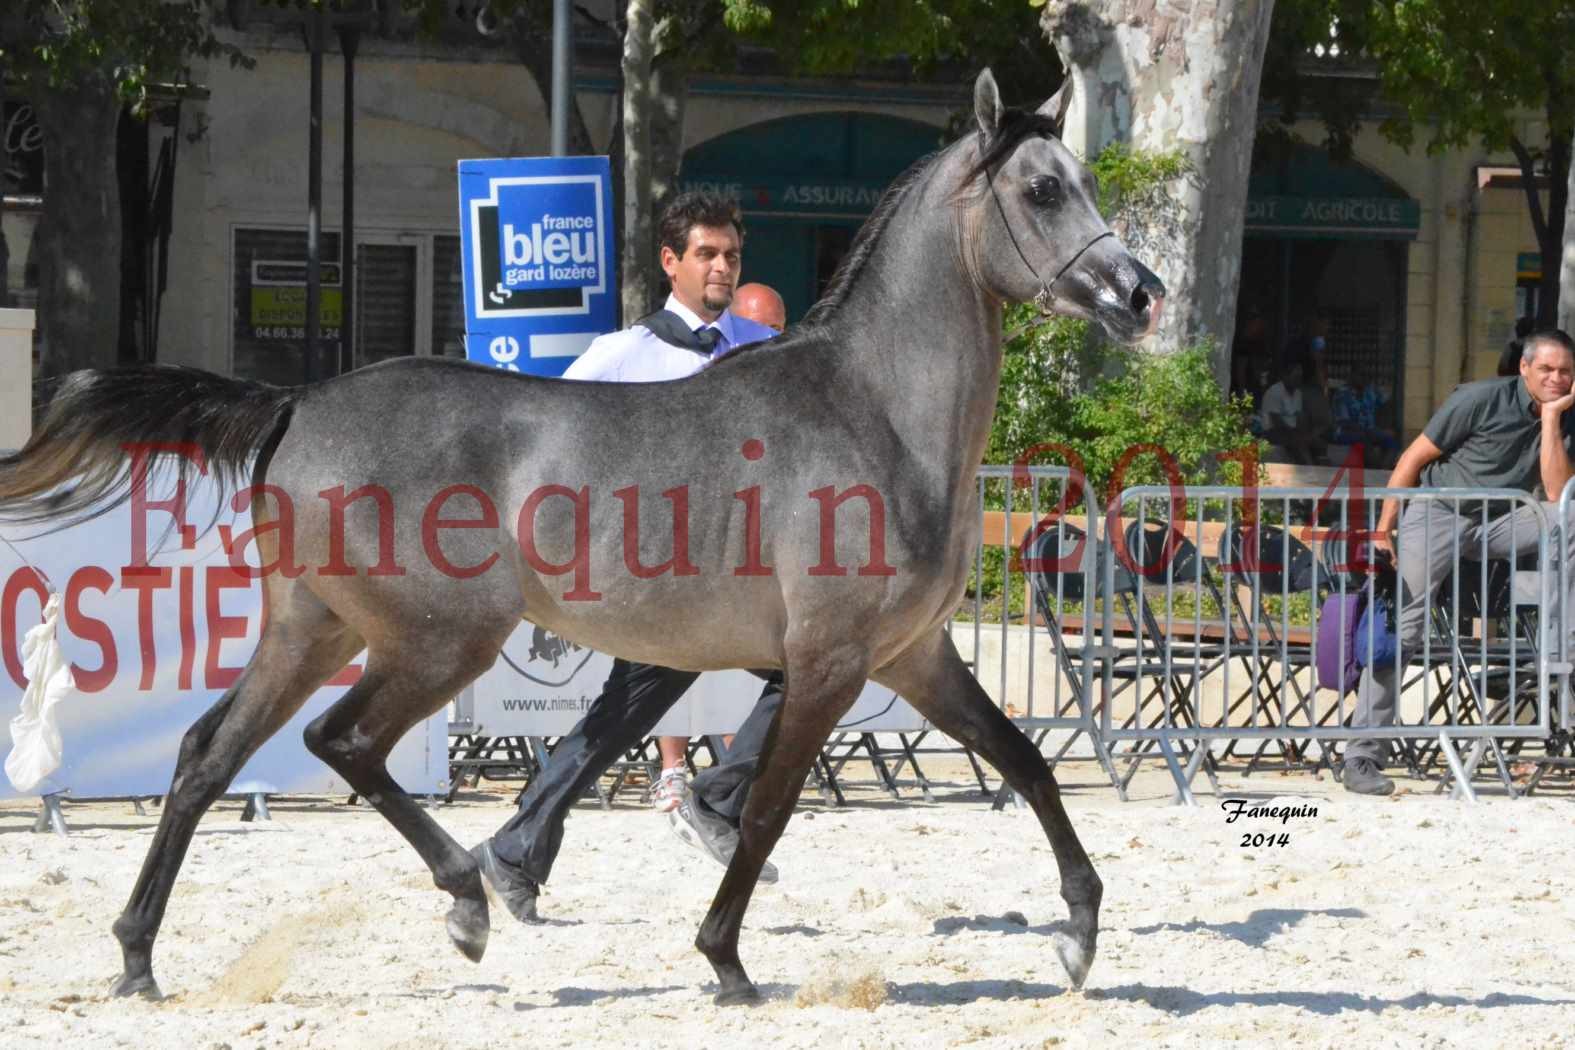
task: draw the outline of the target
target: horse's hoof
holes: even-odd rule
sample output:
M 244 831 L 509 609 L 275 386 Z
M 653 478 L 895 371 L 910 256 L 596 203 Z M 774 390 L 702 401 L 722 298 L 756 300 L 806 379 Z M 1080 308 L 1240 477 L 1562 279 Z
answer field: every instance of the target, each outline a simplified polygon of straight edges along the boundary
M 1054 936 L 1052 942 L 1054 949 L 1068 974 L 1073 990 L 1081 990 L 1093 960 L 1093 952 L 1084 949 L 1078 941 L 1066 934 L 1057 932 Z
M 111 996 L 121 998 L 136 996 L 152 1001 L 161 1000 L 163 996 L 156 982 L 150 973 L 134 976 L 123 973 L 113 985 L 110 991 Z
M 713 999 L 716 1006 L 758 1005 L 762 1000 L 758 989 L 750 982 L 737 987 L 720 991 Z
M 447 914 L 446 925 L 448 936 L 461 953 L 472 962 L 479 962 L 484 956 L 489 936 L 489 921 L 484 898 L 479 904 L 468 901 L 457 901 Z

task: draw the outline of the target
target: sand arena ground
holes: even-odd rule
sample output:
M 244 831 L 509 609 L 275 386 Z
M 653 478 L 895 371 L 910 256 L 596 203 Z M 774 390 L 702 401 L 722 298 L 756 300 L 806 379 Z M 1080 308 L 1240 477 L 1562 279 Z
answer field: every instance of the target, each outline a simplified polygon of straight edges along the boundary
M 1226 793 L 1263 800 L 1286 793 L 1316 817 L 1227 820 L 1212 796 L 1193 811 L 1169 806 L 1164 776 L 1141 775 L 1134 802 L 1122 805 L 1087 765 L 1063 767 L 1069 811 L 1106 884 L 1100 952 L 1085 992 L 1069 992 L 1049 939 L 1065 914 L 1050 848 L 1027 811 L 992 812 L 960 767 L 931 763 L 937 800 L 893 802 L 870 786 L 852 789 L 846 809 L 830 809 L 808 792 L 775 855 L 783 880 L 758 892 L 745 926 L 741 954 L 767 1000 L 755 1009 L 713 1007 L 714 975 L 690 944 L 722 870 L 676 841 L 662 820 L 625 794 L 609 813 L 587 803 L 574 812 L 538 927 L 519 926 L 497 905 L 487 957 L 473 966 L 448 945 L 441 920 L 448 903 L 411 849 L 376 814 L 338 799 L 276 799 L 272 825 L 239 823 L 240 803 L 223 801 L 202 823 L 171 903 L 154 959 L 164 1002 L 106 999 L 120 957 L 109 928 L 129 893 L 158 815 L 136 816 L 127 802 L 69 803 L 70 838 L 29 834 L 31 806 L 0 805 L 0 1043 L 9 1048 L 125 1047 L 200 1050 L 313 1047 L 426 1048 L 645 1046 L 897 1047 L 1270 1046 L 1575 1046 L 1575 798 L 1558 786 L 1530 800 L 1455 804 L 1408 780 L 1393 799 L 1351 798 L 1324 778 L 1226 775 Z M 466 845 L 501 823 L 512 796 L 502 790 L 466 792 L 436 815 Z M 1287 833 L 1288 845 L 1242 846 L 1243 835 Z

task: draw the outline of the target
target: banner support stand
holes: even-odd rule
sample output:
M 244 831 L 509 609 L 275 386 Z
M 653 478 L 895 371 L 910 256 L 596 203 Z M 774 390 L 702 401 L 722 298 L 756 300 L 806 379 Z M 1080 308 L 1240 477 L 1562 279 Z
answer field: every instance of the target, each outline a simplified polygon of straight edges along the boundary
M 255 820 L 260 823 L 271 822 L 271 815 L 268 808 L 267 797 L 264 793 L 256 792 L 249 795 L 247 801 L 240 818 L 241 822 L 251 822 Z
M 68 832 L 60 804 L 60 792 L 42 795 L 40 799 L 43 807 L 39 813 L 32 827 L 33 833 L 41 833 L 47 830 L 53 830 L 59 837 L 68 837 Z

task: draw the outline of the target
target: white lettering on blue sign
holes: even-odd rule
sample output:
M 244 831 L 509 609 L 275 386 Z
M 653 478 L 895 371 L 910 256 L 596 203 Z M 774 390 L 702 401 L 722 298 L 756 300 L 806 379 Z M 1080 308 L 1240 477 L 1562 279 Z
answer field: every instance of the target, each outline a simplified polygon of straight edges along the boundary
M 539 354 L 537 345 L 580 349 L 596 335 L 617 328 L 618 305 L 610 165 L 605 157 L 535 158 L 464 160 L 459 165 L 462 266 L 466 313 L 466 349 L 469 360 L 499 369 L 545 375 L 559 375 L 572 353 Z
M 517 230 L 510 223 L 503 226 L 504 264 L 510 267 L 542 262 L 557 266 L 571 261 L 577 264 L 588 264 L 577 277 L 594 281 L 596 274 L 596 233 L 593 220 L 588 217 L 560 218 L 549 215 L 531 226 L 528 234 Z M 577 224 L 568 227 L 572 232 L 565 233 L 559 224 Z M 543 236 L 543 228 L 553 231 Z M 505 280 L 510 286 L 516 282 Z
M 512 336 L 498 336 L 491 340 L 489 347 L 489 352 L 494 362 L 498 367 L 513 371 L 519 371 L 516 362 L 520 354 L 520 342 Z

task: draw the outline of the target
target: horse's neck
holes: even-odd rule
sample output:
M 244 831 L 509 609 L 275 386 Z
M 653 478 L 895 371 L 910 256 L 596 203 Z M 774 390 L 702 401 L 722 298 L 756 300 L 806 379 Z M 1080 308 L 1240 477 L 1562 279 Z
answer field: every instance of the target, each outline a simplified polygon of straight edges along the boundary
M 1001 372 L 1001 304 L 983 292 L 963 266 L 955 226 L 959 215 L 936 193 L 915 193 L 882 234 L 882 243 L 860 273 L 834 316 L 854 384 L 877 384 L 879 396 L 863 399 L 887 415 L 887 424 L 914 453 L 928 452 L 927 463 L 953 465 L 946 473 L 964 473 L 969 486 L 988 441 Z M 850 383 L 849 395 L 860 396 Z

